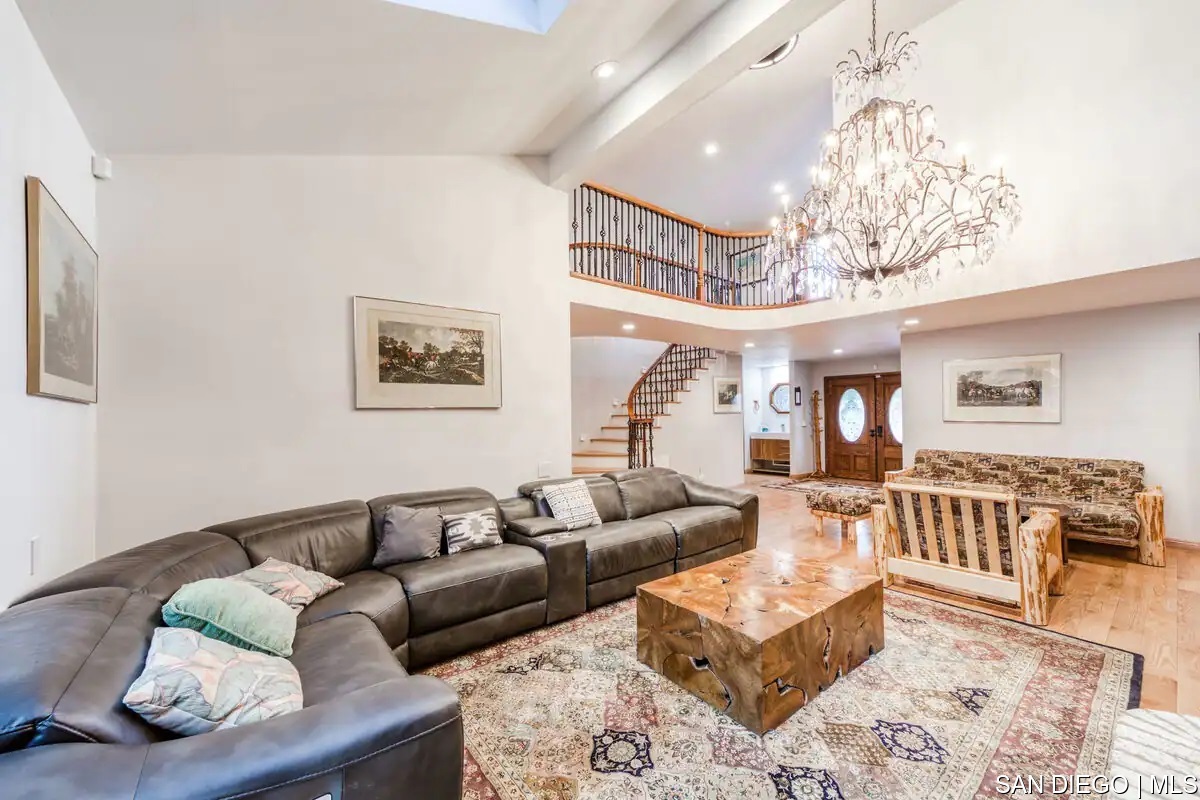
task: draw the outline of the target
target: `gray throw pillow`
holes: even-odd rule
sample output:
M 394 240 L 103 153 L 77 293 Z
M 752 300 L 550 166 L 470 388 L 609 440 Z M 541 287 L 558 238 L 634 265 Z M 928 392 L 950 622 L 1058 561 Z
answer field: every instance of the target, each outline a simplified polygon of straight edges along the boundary
M 469 550 L 501 545 L 503 541 L 500 533 L 499 522 L 495 512 L 491 509 L 445 516 L 444 518 L 447 542 L 447 552 L 451 555 Z
M 378 568 L 395 564 L 432 558 L 440 555 L 443 525 L 442 516 L 436 507 L 418 509 L 402 506 L 390 506 L 385 511 L 378 532 L 373 566 Z

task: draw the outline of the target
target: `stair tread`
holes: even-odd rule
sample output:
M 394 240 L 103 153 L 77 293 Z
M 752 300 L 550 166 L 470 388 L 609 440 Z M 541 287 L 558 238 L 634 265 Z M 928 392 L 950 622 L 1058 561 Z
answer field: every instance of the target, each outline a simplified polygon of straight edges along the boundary
M 612 471 L 611 468 L 589 467 L 575 467 L 571 470 L 573 475 L 580 475 L 601 474 Z
M 602 457 L 623 458 L 627 458 L 627 453 L 621 452 L 587 451 L 574 451 L 571 456 L 580 457 Z
M 601 426 L 601 430 L 628 430 L 628 426 Z M 656 430 L 661 430 L 661 426 L 656 425 L 652 428 Z
M 590 437 L 588 441 L 595 442 L 626 443 L 628 438 L 613 437 Z

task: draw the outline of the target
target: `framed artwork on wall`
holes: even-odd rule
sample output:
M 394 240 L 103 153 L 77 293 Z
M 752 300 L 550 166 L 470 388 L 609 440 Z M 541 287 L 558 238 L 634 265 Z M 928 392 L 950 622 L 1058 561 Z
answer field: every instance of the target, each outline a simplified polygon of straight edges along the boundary
M 354 300 L 356 407 L 360 409 L 500 408 L 502 399 L 499 314 L 357 296 Z
M 98 314 L 97 309 L 98 254 L 38 178 L 28 176 L 26 184 L 27 250 L 27 393 L 83 403 L 95 403 L 97 399 Z
M 1061 353 L 1025 356 L 947 361 L 943 363 L 943 421 L 984 422 L 1061 423 Z
M 737 378 L 714 377 L 713 384 L 713 407 L 714 413 L 740 413 L 742 409 L 742 397 L 741 380 Z

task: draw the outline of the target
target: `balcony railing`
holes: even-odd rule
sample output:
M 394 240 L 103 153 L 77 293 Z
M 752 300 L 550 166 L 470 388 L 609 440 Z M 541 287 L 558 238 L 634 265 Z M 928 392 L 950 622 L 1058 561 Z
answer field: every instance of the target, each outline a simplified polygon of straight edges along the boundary
M 576 276 L 717 307 L 732 308 L 766 308 L 807 303 L 798 282 L 787 275 L 775 275 L 763 259 L 770 231 L 732 232 L 715 229 L 597 184 L 585 183 L 573 192 L 570 254 L 572 271 Z

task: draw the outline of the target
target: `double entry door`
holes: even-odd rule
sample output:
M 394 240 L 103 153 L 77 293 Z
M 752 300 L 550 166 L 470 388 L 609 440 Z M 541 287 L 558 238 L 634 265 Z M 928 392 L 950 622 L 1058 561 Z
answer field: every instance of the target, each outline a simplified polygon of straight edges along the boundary
M 902 441 L 903 437 L 901 380 L 899 372 L 825 377 L 825 436 L 826 472 L 832 477 L 882 482 L 884 471 L 903 469 Z

